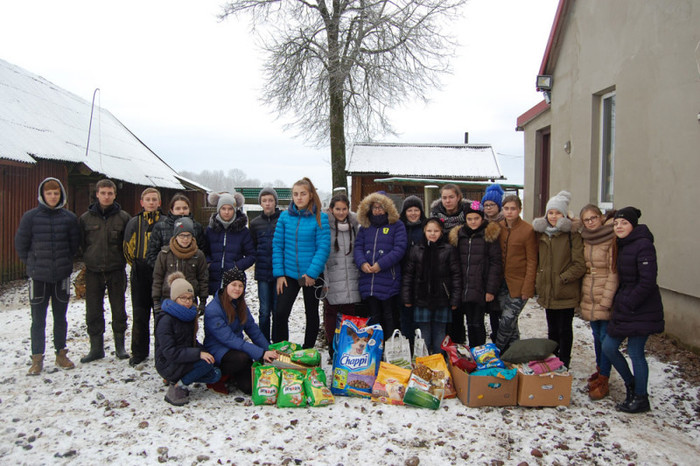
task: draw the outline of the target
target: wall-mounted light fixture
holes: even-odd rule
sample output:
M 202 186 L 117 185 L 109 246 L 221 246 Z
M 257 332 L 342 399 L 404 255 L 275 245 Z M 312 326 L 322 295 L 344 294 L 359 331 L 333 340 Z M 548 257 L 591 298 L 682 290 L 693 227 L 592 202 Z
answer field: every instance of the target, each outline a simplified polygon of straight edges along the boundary
M 553 77 L 550 75 L 538 75 L 536 81 L 536 87 L 537 91 L 542 92 L 544 95 L 545 100 L 547 104 L 551 104 L 551 92 L 553 84 Z

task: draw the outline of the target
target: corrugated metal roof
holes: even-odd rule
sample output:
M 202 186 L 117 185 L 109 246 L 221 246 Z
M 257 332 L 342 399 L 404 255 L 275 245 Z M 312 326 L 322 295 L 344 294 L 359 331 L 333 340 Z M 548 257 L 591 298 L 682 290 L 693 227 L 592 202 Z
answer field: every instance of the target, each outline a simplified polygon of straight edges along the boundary
M 179 189 L 185 188 L 176 177 L 177 173 L 154 153 L 106 109 L 95 107 L 89 153 L 86 158 L 86 144 L 92 104 L 38 76 L 0 59 L 0 158 L 35 164 L 37 158 L 82 163 L 92 170 L 112 178 L 140 185 Z
M 362 143 L 353 145 L 347 164 L 346 171 L 350 174 L 383 174 L 401 177 L 438 177 L 452 179 L 461 179 L 490 180 L 503 178 L 496 154 L 491 145 L 485 144 L 417 144 L 395 143 Z

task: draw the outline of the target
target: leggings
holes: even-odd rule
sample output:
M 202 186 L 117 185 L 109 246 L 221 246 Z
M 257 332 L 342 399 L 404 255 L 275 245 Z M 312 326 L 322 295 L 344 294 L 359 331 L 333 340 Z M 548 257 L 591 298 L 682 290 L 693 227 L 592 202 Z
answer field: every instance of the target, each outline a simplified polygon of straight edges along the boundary
M 574 308 L 566 309 L 546 309 L 546 317 L 548 328 L 548 338 L 558 343 L 558 348 L 555 353 L 568 369 L 570 368 L 571 356 L 571 352 L 573 341 L 573 330 L 572 325 L 574 314 Z
M 274 342 L 284 341 L 289 339 L 289 328 L 288 323 L 292 308 L 300 289 L 303 290 L 303 298 L 305 307 L 306 319 L 306 327 L 303 348 L 314 348 L 318 334 L 320 325 L 319 311 L 318 313 L 319 301 L 315 295 L 315 287 L 320 285 L 319 279 L 314 286 L 306 286 L 302 287 L 297 280 L 286 276 L 287 284 L 282 293 L 278 295 L 276 308 L 273 318 L 273 323 L 272 338 Z
M 252 383 L 251 370 L 253 362 L 250 356 L 245 352 L 237 350 L 229 350 L 222 358 L 220 364 L 220 368 L 222 376 L 229 376 L 229 380 L 237 386 L 242 391 L 246 394 L 252 394 Z

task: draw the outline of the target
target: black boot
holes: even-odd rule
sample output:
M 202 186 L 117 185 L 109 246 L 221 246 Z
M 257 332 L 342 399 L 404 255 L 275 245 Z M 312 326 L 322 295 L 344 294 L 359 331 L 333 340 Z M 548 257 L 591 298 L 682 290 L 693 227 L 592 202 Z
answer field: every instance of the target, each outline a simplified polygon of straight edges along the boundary
M 648 395 L 643 395 L 635 394 L 630 402 L 622 406 L 620 406 L 619 410 L 628 413 L 641 413 L 650 411 L 650 405 L 648 399 Z
M 115 354 L 118 359 L 128 359 L 129 355 L 125 349 L 125 335 L 122 333 L 114 333 Z
M 88 363 L 105 357 L 104 349 L 103 335 L 90 335 L 90 350 L 88 354 L 79 360 L 82 363 Z
M 626 390 L 626 397 L 623 402 L 616 405 L 616 409 L 619 411 L 624 411 L 632 401 L 635 395 L 634 391 L 635 387 L 634 380 L 629 384 L 625 384 Z

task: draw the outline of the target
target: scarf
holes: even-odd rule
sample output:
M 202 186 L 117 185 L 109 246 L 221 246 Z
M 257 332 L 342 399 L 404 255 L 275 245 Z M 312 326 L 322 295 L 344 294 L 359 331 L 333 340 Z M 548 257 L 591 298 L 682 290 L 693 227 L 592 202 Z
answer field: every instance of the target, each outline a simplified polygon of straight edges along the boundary
M 188 308 L 173 301 L 169 299 L 166 299 L 162 302 L 161 309 L 168 314 L 184 322 L 192 322 L 196 318 L 197 314 L 197 310 L 196 305 L 193 304 L 192 307 Z
M 234 210 L 234 216 L 229 221 L 225 221 L 221 218 L 220 214 L 217 213 L 215 218 L 223 225 L 224 229 L 227 229 L 236 219 L 236 214 Z
M 169 245 L 170 249 L 177 258 L 182 259 L 190 259 L 195 255 L 198 250 L 196 241 L 193 237 L 192 242 L 189 247 L 185 248 L 181 247 L 176 241 L 176 237 L 171 237 Z
M 422 273 L 422 281 L 428 284 L 427 296 L 430 298 L 435 297 L 439 297 L 441 279 L 438 269 L 444 265 L 440 263 L 439 252 L 440 248 L 439 247 L 444 240 L 444 234 L 435 242 L 426 241 L 425 251 L 422 260 L 423 260 Z
M 595 230 L 589 230 L 584 228 L 581 233 L 581 235 L 585 242 L 591 245 L 601 244 L 615 237 L 615 235 L 612 222 L 601 226 Z
M 548 235 L 551 239 L 552 236 L 560 231 L 559 228 L 548 223 L 547 227 L 545 228 L 544 233 Z
M 349 231 L 350 227 L 350 225 L 347 221 L 347 218 L 345 221 L 341 222 L 337 222 L 336 226 L 338 231 L 344 232 Z
M 388 214 L 376 215 L 370 213 L 369 215 L 369 219 L 371 224 L 377 227 L 382 226 L 388 224 Z

